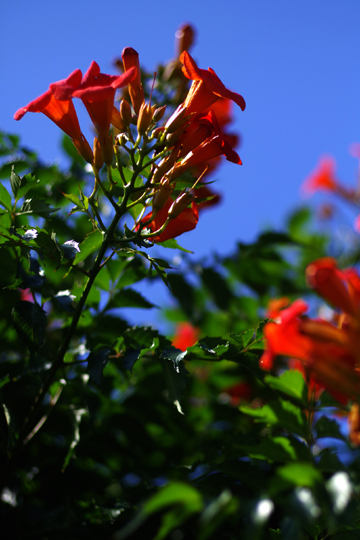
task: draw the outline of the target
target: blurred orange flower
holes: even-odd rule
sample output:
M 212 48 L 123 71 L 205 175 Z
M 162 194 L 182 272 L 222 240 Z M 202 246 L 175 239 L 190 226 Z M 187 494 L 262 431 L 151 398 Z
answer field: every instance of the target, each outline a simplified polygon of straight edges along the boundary
M 177 325 L 176 328 L 175 334 L 172 340 L 172 345 L 181 351 L 185 351 L 189 347 L 193 345 L 198 341 L 200 332 L 199 329 L 193 326 L 187 322 L 182 322 Z
M 272 322 L 265 325 L 264 330 L 264 335 L 266 339 L 266 349 L 260 361 L 260 365 L 265 369 L 272 369 L 275 357 L 281 355 L 296 359 L 301 361 L 307 374 L 317 383 L 321 383 L 339 401 L 344 402 L 359 395 L 360 389 L 360 278 L 353 268 L 342 271 L 338 269 L 334 260 L 329 258 L 324 258 L 313 262 L 308 267 L 306 273 L 309 286 L 316 290 L 320 295 L 341 311 L 336 317 L 334 323 L 319 319 L 310 319 L 305 315 L 309 306 L 301 299 L 297 300 L 291 305 L 279 312 L 279 323 Z

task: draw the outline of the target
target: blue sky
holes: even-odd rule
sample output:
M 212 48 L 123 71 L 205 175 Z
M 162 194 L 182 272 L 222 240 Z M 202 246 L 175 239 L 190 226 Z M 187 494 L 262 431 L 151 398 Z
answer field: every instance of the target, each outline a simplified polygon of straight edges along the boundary
M 47 90 L 50 83 L 65 77 L 76 68 L 86 71 L 92 60 L 96 60 L 104 73 L 114 73 L 111 62 L 128 45 L 139 51 L 141 64 L 149 70 L 154 70 L 158 62 L 172 58 L 174 54 L 174 34 L 180 23 L 189 22 L 195 26 L 198 35 L 192 53 L 200 68 L 212 67 L 228 88 L 243 95 L 247 103 L 245 112 L 236 109 L 234 129 L 241 133 L 243 142 L 239 152 L 244 164 L 240 167 L 226 162 L 218 172 L 216 189 L 224 195 L 222 206 L 202 214 L 196 230 L 181 237 L 179 242 L 200 257 L 212 252 L 229 253 L 237 241 L 251 241 L 264 227 L 272 226 L 280 230 L 285 217 L 301 200 L 299 188 L 304 178 L 315 166 L 320 156 L 327 153 L 333 154 L 338 162 L 339 177 L 347 184 L 355 183 L 357 161 L 348 154 L 349 144 L 360 140 L 360 78 L 359 69 L 360 47 L 360 2 L 356 0 L 277 1 L 227 0 L 223 2 L 183 0 L 177 3 L 158 0 L 143 2 L 64 0 L 60 2 L 15 0 L 1 3 L 2 32 L 0 36 L 2 83 L 0 91 L 0 127 L 20 134 L 24 144 L 38 150 L 45 160 L 64 161 L 59 146 L 61 133 L 44 115 L 28 114 L 19 123 L 13 120 L 14 112 Z M 90 138 L 90 123 L 84 111 L 79 116 L 83 132 Z
M 224 193 L 224 202 L 218 209 L 204 213 L 197 230 L 182 237 L 182 244 L 200 254 L 214 250 L 224 253 L 231 249 L 237 239 L 250 241 L 263 226 L 273 225 L 279 227 L 288 211 L 299 201 L 299 187 L 303 179 L 314 167 L 320 155 L 331 152 L 338 160 L 339 176 L 350 183 L 354 180 L 357 163 L 348 153 L 349 143 L 360 140 L 360 78 L 359 69 L 360 47 L 360 3 L 356 0 L 348 0 L 343 4 L 335 0 L 299 1 L 279 0 L 275 2 L 232 0 L 221 3 L 203 0 L 174 3 L 158 0 L 138 3 L 132 10 L 132 3 L 88 0 L 53 2 L 16 0 L 2 4 L 1 62 L 3 82 L 0 92 L 0 124 L 3 129 L 21 134 L 24 144 L 37 149 L 46 160 L 63 159 L 59 146 L 60 134 L 59 129 L 40 114 L 28 114 L 19 122 L 13 121 L 13 113 L 46 90 L 50 83 L 65 77 L 76 68 L 86 71 L 92 60 L 97 60 L 103 72 L 114 73 L 111 62 L 128 45 L 139 51 L 141 63 L 149 70 L 153 70 L 158 62 L 171 58 L 174 53 L 174 34 L 180 23 L 191 22 L 197 30 L 196 44 L 192 52 L 201 68 L 212 67 L 228 87 L 244 96 L 247 103 L 246 112 L 236 111 L 235 129 L 241 133 L 243 142 L 239 152 L 243 161 L 242 168 L 226 163 L 216 176 L 220 179 L 216 187 Z M 79 115 L 83 131 L 90 134 L 90 122 L 85 113 Z

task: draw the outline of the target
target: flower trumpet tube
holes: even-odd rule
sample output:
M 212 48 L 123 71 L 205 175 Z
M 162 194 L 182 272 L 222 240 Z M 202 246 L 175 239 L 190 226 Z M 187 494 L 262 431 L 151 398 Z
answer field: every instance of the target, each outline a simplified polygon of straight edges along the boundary
M 144 93 L 143 88 L 141 82 L 141 74 L 139 60 L 139 55 L 134 49 L 130 47 L 125 47 L 122 53 L 122 58 L 125 70 L 128 70 L 134 68 L 136 69 L 136 77 L 128 83 L 129 94 L 135 113 L 139 115 L 140 108 L 144 101 Z
M 14 120 L 20 120 L 28 112 L 41 112 L 51 120 L 63 131 L 71 138 L 80 155 L 89 163 L 93 163 L 93 154 L 89 144 L 82 133 L 80 127 L 77 115 L 71 98 L 60 100 L 55 97 L 50 88 L 49 90 L 31 102 L 26 106 L 18 110 L 14 116 Z M 67 79 L 58 82 L 53 84 L 63 84 L 72 89 L 77 87 L 80 83 L 82 76 L 81 70 L 76 70 L 71 73 Z
M 307 267 L 306 274 L 308 284 L 311 288 L 315 289 L 318 294 L 335 306 L 339 308 L 344 312 L 358 318 L 360 323 L 359 299 L 351 296 L 349 289 L 349 284 L 337 267 L 334 259 L 329 257 L 320 259 L 311 264 Z
M 220 135 L 215 135 L 215 136 L 207 139 L 201 144 L 189 152 L 182 160 L 175 164 L 169 173 L 171 176 L 172 180 L 176 180 L 183 173 L 190 168 L 202 164 L 206 164 L 215 157 L 222 155 L 226 157 L 228 161 L 241 165 L 242 163 L 238 154 L 234 151 L 229 143 Z

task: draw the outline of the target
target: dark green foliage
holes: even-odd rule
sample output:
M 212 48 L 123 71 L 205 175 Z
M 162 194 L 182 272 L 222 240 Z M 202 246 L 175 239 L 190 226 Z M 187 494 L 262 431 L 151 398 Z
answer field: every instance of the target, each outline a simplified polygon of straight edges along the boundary
M 326 239 L 310 232 L 308 210 L 299 210 L 289 220 L 287 232 L 267 232 L 251 244 L 239 243 L 232 255 L 196 262 L 196 256 L 185 255 L 181 270 L 174 270 L 165 259 L 151 257 L 151 251 L 129 242 L 116 230 L 103 255 L 106 263 L 92 281 L 85 305 L 81 305 L 82 294 L 92 278 L 91 271 L 105 236 L 97 221 L 90 219 L 86 168 L 67 137 L 63 146 L 72 161 L 67 175 L 53 165 L 44 167 L 35 154 L 21 147 L 17 136 L 0 135 L 1 176 L 5 181 L 0 187 L 0 330 L 0 381 L 1 516 L 2 538 L 37 539 L 134 539 L 259 540 L 356 539 L 360 533 L 357 498 L 360 475 L 359 458 L 335 416 L 328 415 L 338 403 L 326 393 L 312 403 L 305 380 L 298 371 L 285 369 L 280 374 L 264 372 L 258 365 L 264 348 L 265 309 L 269 298 L 283 296 L 297 298 L 306 292 L 303 271 L 307 262 L 326 252 Z M 172 307 L 163 311 L 165 323 L 187 321 L 199 329 L 199 341 L 185 351 L 172 347 L 167 327 L 133 326 L 127 322 L 127 308 L 151 309 L 154 305 L 135 285 L 146 278 L 169 286 Z M 120 176 L 115 169 L 116 197 L 123 197 Z M 9 155 L 17 156 L 14 164 L 6 161 Z M 127 183 L 133 172 L 124 168 Z M 167 241 L 166 248 L 176 247 L 176 241 Z M 79 313 L 79 321 L 72 330 L 75 314 Z

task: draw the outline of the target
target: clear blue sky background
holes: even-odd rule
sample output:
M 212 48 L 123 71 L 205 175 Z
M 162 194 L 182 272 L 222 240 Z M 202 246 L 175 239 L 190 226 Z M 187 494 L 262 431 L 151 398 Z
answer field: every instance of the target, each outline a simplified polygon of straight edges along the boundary
M 112 61 L 127 45 L 139 51 L 141 63 L 150 71 L 159 63 L 174 56 L 174 34 L 180 23 L 189 22 L 195 26 L 198 35 L 192 53 L 201 68 L 212 67 L 229 88 L 243 95 L 247 103 L 245 112 L 236 109 L 234 129 L 241 132 L 243 143 L 239 152 L 243 162 L 242 167 L 226 163 L 217 174 L 220 180 L 215 187 L 224 194 L 222 206 L 203 214 L 196 230 L 179 238 L 180 243 L 200 257 L 210 252 L 229 253 L 237 240 L 250 241 L 267 225 L 280 229 L 285 217 L 300 201 L 299 188 L 303 180 L 314 167 L 322 154 L 329 153 L 337 157 L 339 177 L 349 184 L 355 182 L 357 163 L 348 153 L 349 144 L 360 140 L 360 0 L 272 0 L 226 0 L 222 2 L 185 0 L 174 2 L 160 0 L 131 2 L 102 0 L 64 0 L 60 2 L 15 0 L 2 3 L 0 10 L 2 25 L 0 37 L 1 52 L 0 128 L 21 134 L 24 144 L 38 150 L 45 160 L 64 160 L 59 148 L 60 132 L 44 115 L 28 114 L 19 123 L 13 120 L 14 112 L 47 90 L 50 83 L 65 77 L 76 68 L 86 71 L 92 60 L 96 60 L 104 73 L 114 73 Z M 90 123 L 86 114 L 79 114 L 83 132 L 90 138 Z

